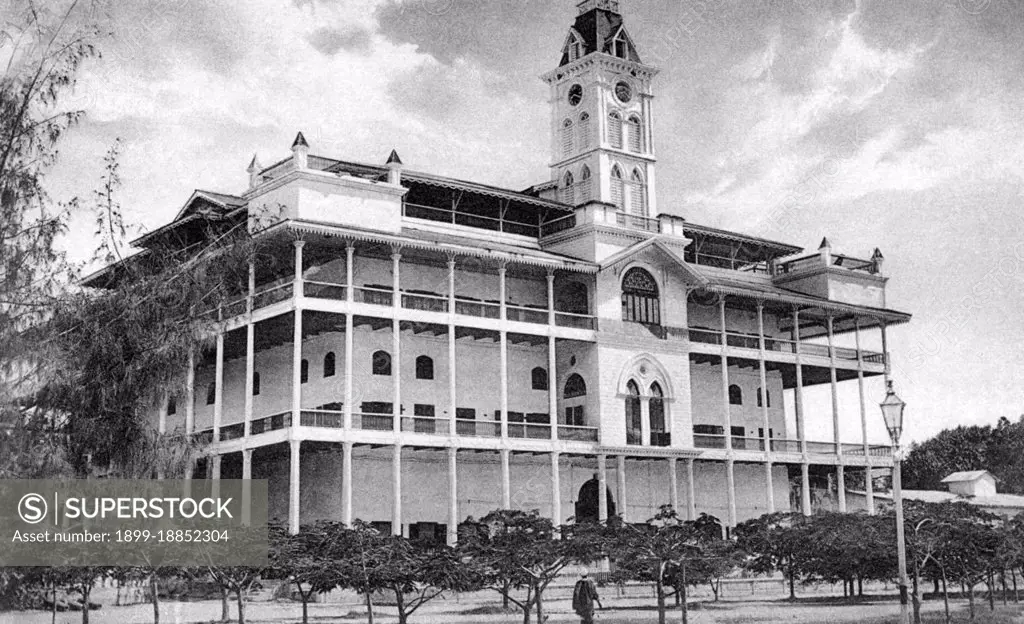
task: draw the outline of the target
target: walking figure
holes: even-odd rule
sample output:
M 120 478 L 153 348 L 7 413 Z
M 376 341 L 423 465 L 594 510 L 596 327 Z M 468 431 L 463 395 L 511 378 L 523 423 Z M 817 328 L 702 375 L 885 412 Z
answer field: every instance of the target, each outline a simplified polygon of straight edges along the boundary
M 575 584 L 573 596 L 573 609 L 581 618 L 581 624 L 593 624 L 594 620 L 594 603 L 596 602 L 599 608 L 603 608 L 594 581 L 589 577 L 587 572 L 584 572 L 581 579 Z

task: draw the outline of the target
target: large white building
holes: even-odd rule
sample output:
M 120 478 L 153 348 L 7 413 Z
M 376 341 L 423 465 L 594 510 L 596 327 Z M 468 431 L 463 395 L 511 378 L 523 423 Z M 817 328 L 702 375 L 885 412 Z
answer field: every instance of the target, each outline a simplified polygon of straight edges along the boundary
M 849 472 L 891 466 L 888 448 L 869 445 L 865 420 L 877 397 L 865 396 L 865 378 L 888 375 L 885 330 L 910 316 L 887 307 L 881 253 L 864 260 L 834 253 L 828 244 L 806 256 L 796 246 L 698 225 L 657 206 L 652 101 L 656 69 L 643 63 L 614 0 L 585 0 L 564 42 L 558 66 L 544 76 L 551 89 L 551 180 L 520 192 L 405 169 L 395 153 L 381 166 L 315 156 L 300 133 L 288 159 L 265 168 L 252 161 L 249 188 L 240 195 L 196 191 L 173 222 L 138 241 L 144 247 L 165 236 L 188 241 L 210 224 L 247 222 L 265 241 L 281 243 L 279 263 L 253 268 L 249 295 L 224 308 L 215 351 L 195 356 L 185 396 L 171 397 L 156 419 L 161 430 L 195 432 L 210 443 L 199 473 L 215 478 L 268 478 L 272 517 L 287 518 L 293 528 L 320 519 L 372 521 L 384 529 L 415 537 L 454 540 L 459 521 L 498 508 L 536 509 L 562 523 L 571 516 L 604 518 L 611 511 L 642 522 L 667 502 L 686 515 L 713 513 L 729 526 L 770 511 L 812 508 L 812 480 L 828 478 L 842 507 Z M 838 384 L 859 384 L 863 436 L 840 440 Z M 807 386 L 831 387 L 831 408 L 811 409 L 803 394 Z M 804 433 L 811 418 L 832 420 L 833 439 L 810 441 Z M 860 348 L 867 333 L 882 346 L 882 353 Z M 857 348 L 836 346 L 839 334 L 857 337 Z

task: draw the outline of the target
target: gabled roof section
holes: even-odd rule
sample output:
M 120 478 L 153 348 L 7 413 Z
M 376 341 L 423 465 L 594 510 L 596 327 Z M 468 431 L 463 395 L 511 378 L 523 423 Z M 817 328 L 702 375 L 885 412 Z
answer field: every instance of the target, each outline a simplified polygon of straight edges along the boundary
M 614 55 L 613 43 L 616 37 L 621 33 L 627 44 L 625 59 L 637 63 L 643 63 L 635 46 L 624 27 L 622 15 L 605 8 L 595 8 L 577 16 L 576 20 L 572 28 L 582 39 L 584 48 L 583 56 L 595 52 L 600 52 Z M 568 45 L 564 48 L 559 66 L 564 66 L 571 62 L 569 54 Z
M 601 270 L 603 271 L 621 263 L 626 262 L 648 249 L 656 250 L 666 257 L 672 263 L 677 266 L 686 277 L 687 282 L 700 287 L 708 286 L 709 282 L 707 278 L 696 271 L 677 253 L 671 247 L 658 237 L 652 237 L 634 244 L 607 258 L 601 264 Z
M 214 211 L 227 213 L 246 205 L 246 201 L 240 197 L 227 194 L 196 189 L 175 217 L 174 222 L 201 211 L 205 207 L 213 209 Z
M 949 475 L 942 480 L 941 483 L 972 482 L 984 477 L 986 475 L 994 477 L 987 470 L 977 470 L 975 471 L 967 471 L 955 472 Z

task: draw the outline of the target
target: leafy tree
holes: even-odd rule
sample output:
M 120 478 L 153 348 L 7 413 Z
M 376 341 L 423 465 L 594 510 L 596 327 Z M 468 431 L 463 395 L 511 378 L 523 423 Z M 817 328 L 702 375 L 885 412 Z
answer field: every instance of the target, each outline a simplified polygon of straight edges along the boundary
M 805 582 L 820 581 L 834 583 L 842 581 L 849 594 L 853 595 L 854 582 L 866 580 L 888 580 L 894 578 L 896 569 L 894 520 L 865 514 L 826 513 L 815 514 L 805 522 L 806 538 L 814 547 L 809 553 L 804 572 Z
M 953 472 L 984 469 L 989 470 L 1000 480 L 1008 493 L 1024 494 L 1024 416 L 1014 422 L 1002 416 L 995 426 L 961 426 L 944 430 L 927 441 L 913 444 L 903 465 L 904 486 L 911 489 L 943 490 L 941 480 Z
M 270 573 L 276 577 L 289 580 L 295 586 L 302 602 L 302 624 L 308 623 L 308 604 L 314 595 L 328 592 L 337 586 L 337 578 L 331 569 L 323 546 L 328 540 L 327 530 L 341 526 L 322 523 L 303 526 L 298 534 L 291 535 L 285 526 L 275 525 L 270 526 L 269 543 Z
M 399 624 L 407 624 L 410 617 L 421 607 L 446 591 L 467 592 L 479 589 L 481 577 L 471 562 L 463 561 L 456 550 L 446 546 L 436 546 L 395 536 L 385 538 L 384 550 L 385 555 L 377 572 L 380 578 L 379 585 L 395 595 Z
M 810 563 L 816 546 L 807 539 L 809 520 L 799 513 L 777 512 L 746 521 L 738 525 L 735 530 L 737 544 L 749 557 L 747 565 L 751 571 L 762 574 L 778 571 L 782 572 L 789 585 L 791 601 L 796 599 L 795 582 L 805 574 Z
M 364 521 L 356 520 L 350 528 L 341 523 L 335 522 L 323 523 L 324 540 L 322 544 L 323 552 L 328 561 L 329 580 L 324 582 L 351 589 L 363 595 L 365 599 L 369 624 L 373 624 L 374 619 L 372 594 L 384 588 L 380 571 L 388 557 L 385 537 Z
M 673 587 L 679 599 L 683 622 L 688 620 L 688 608 L 686 600 L 686 586 L 706 582 L 714 584 L 732 567 L 731 546 L 725 546 L 720 523 L 716 518 L 703 513 L 697 521 L 682 521 L 671 506 L 661 506 L 658 513 L 642 525 L 632 525 L 613 518 L 609 523 L 610 553 L 614 557 L 616 571 L 614 577 L 619 582 L 630 580 L 654 583 L 659 624 L 665 624 L 667 612 L 666 599 L 670 595 L 666 588 Z
M 535 513 L 516 510 L 495 510 L 477 521 L 468 518 L 460 539 L 460 549 L 465 556 L 477 562 L 481 570 L 482 585 L 499 592 L 522 611 L 524 624 L 529 624 L 531 613 L 536 609 L 538 624 L 544 622 L 542 593 L 569 564 L 594 562 L 604 555 L 606 542 L 603 528 L 599 525 L 585 524 L 556 528 L 550 520 Z M 526 591 L 525 597 L 518 598 L 510 594 L 512 589 Z
M 245 624 L 245 606 L 246 596 L 257 586 L 260 579 L 272 569 L 269 559 L 262 565 L 243 566 L 239 565 L 224 565 L 220 562 L 227 560 L 224 552 L 241 548 L 247 541 L 266 539 L 267 527 L 241 527 L 232 530 L 230 540 L 197 544 L 197 551 L 202 557 L 203 565 L 185 569 L 184 573 L 195 579 L 210 579 L 219 586 L 224 594 L 235 594 L 239 624 Z

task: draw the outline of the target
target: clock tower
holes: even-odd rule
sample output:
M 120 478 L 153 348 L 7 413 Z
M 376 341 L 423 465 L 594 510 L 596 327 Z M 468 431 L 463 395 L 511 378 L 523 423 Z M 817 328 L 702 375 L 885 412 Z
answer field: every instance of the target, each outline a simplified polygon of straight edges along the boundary
M 655 162 L 652 127 L 652 81 L 659 70 L 643 63 L 625 27 L 618 0 L 584 0 L 578 3 L 578 15 L 564 42 L 559 67 L 541 77 L 550 85 L 552 113 L 552 179 L 557 185 L 557 199 L 567 204 L 580 205 L 596 201 L 615 205 L 620 212 L 643 217 L 656 217 Z

